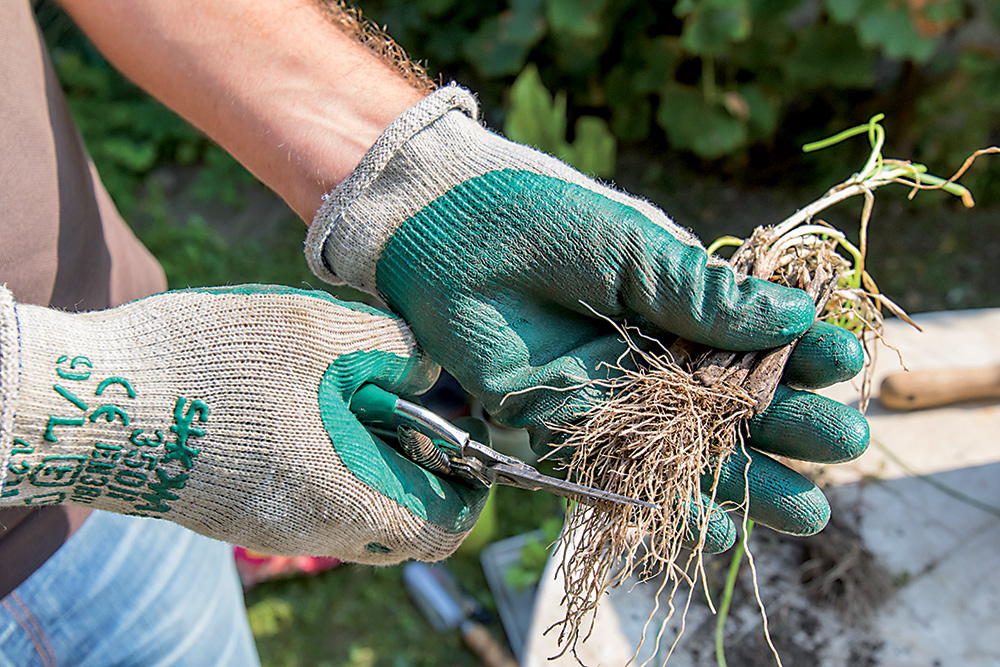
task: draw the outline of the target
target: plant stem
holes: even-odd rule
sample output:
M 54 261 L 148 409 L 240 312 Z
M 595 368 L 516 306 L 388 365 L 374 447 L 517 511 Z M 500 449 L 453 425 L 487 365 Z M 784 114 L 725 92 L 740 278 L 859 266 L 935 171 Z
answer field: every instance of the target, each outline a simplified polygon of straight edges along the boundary
M 803 152 L 811 152 L 825 148 L 845 140 L 845 139 L 865 133 L 870 133 L 872 126 L 885 118 L 884 114 L 880 113 L 874 116 L 866 123 L 843 131 L 831 137 L 806 144 L 802 147 Z
M 724 651 L 724 627 L 731 604 L 732 598 L 739 569 L 745 550 L 745 544 L 754 525 L 753 520 L 747 519 L 744 533 L 740 536 L 731 561 L 717 619 L 715 638 L 716 656 L 719 667 L 727 667 Z
M 817 214 L 833 205 L 850 198 L 864 193 L 871 185 L 856 183 L 851 183 L 841 187 L 835 188 L 829 191 L 822 197 L 796 212 L 774 227 L 772 234 L 778 238 L 796 226 L 810 220 Z

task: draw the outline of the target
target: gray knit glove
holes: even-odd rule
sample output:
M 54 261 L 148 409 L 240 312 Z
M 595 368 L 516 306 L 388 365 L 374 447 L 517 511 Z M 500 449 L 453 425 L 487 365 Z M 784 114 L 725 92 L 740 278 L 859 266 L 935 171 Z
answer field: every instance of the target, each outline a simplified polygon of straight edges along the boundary
M 485 500 L 485 492 L 450 484 L 421 469 L 370 435 L 347 408 L 354 392 L 364 383 L 373 382 L 397 394 L 417 394 L 432 385 L 439 368 L 417 349 L 408 328 L 398 318 L 363 305 L 340 302 L 325 293 L 252 286 L 161 293 L 108 311 L 74 314 L 14 303 L 9 291 L 0 287 L 0 505 L 78 504 L 115 512 L 168 519 L 200 533 L 266 553 L 333 556 L 350 561 L 390 564 L 410 557 L 433 561 L 451 554 L 474 523 Z

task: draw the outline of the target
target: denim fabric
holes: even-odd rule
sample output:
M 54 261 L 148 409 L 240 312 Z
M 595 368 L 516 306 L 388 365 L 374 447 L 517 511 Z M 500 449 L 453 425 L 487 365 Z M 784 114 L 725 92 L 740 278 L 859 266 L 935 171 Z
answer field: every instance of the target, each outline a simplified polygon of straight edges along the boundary
M 166 521 L 94 512 L 77 533 L 25 582 L 0 602 L 0 667 L 25 667 L 58 665 L 155 667 L 171 665 L 253 667 L 259 663 L 229 545 L 205 538 Z

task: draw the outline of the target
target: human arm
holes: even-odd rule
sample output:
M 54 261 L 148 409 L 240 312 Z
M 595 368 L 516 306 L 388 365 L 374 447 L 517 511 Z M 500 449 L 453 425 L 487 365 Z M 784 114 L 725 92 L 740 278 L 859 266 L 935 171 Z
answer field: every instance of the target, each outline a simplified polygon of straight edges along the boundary
M 203 534 L 270 554 L 335 556 L 348 561 L 389 564 L 411 557 L 434 561 L 449 554 L 473 525 L 486 493 L 435 478 L 370 435 L 347 408 L 355 390 L 368 381 L 407 396 L 428 389 L 439 368 L 420 352 L 401 320 L 366 306 L 337 301 L 325 293 L 253 285 L 164 293 L 105 311 L 74 314 L 14 303 L 9 291 L 0 290 L 0 505 L 73 504 L 170 520 Z
M 286 201 L 303 220 L 310 223 L 324 194 L 342 181 L 384 129 L 398 115 L 422 98 L 431 87 L 416 74 L 407 77 L 399 72 L 413 70 L 402 60 L 396 68 L 391 58 L 382 58 L 332 21 L 319 0 L 230 0 L 225 2 L 197 0 L 129 0 L 60 0 L 61 4 L 110 62 L 143 88 L 211 137 Z

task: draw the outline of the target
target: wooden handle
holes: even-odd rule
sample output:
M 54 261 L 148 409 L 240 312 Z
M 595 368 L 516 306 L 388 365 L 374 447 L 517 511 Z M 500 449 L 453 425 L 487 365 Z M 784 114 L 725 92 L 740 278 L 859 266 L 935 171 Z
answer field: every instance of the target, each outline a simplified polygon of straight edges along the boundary
M 514 658 L 490 633 L 484 626 L 471 620 L 464 621 L 461 628 L 466 643 L 476 654 L 484 667 L 518 667 L 518 663 Z
M 882 382 L 879 400 L 884 407 L 899 410 L 909 410 L 933 407 L 968 401 L 1000 398 L 1000 366 L 984 368 L 950 369 L 920 371 L 892 374 Z

